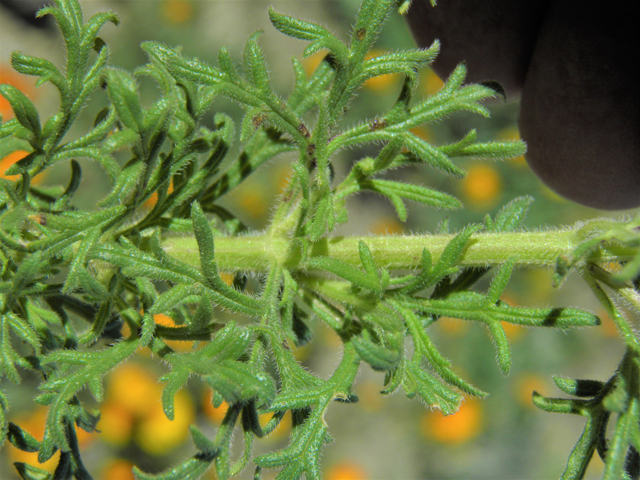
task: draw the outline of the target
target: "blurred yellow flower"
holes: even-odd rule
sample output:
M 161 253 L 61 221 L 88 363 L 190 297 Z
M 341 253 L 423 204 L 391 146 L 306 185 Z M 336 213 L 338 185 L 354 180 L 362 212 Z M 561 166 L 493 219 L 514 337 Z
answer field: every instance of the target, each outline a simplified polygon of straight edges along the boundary
M 235 278 L 235 274 L 228 272 L 220 272 L 219 275 L 222 280 L 228 285 L 231 286 Z
M 261 219 L 266 215 L 269 202 L 266 187 L 263 183 L 256 179 L 252 179 L 244 182 L 229 195 L 232 202 L 254 219 Z
M 399 74 L 383 74 L 366 80 L 363 85 L 366 88 L 371 90 L 375 93 L 383 94 L 387 92 L 399 83 L 400 78 Z M 384 54 L 385 50 L 373 49 L 365 55 L 365 60 L 369 60 Z
M 554 289 L 552 283 L 553 270 L 549 269 L 533 269 L 525 271 L 526 279 L 526 290 L 529 301 L 535 301 L 541 303 L 547 303 Z
M 165 454 L 178 446 L 185 441 L 189 432 L 189 425 L 195 420 L 195 412 L 192 399 L 186 391 L 182 390 L 177 393 L 174 398 L 174 420 L 169 420 L 165 414 L 159 396 L 149 402 L 149 411 L 141 420 L 135 433 L 135 441 L 145 452 L 156 456 Z
M 419 126 L 410 129 L 410 132 L 429 143 L 433 142 L 433 134 L 430 129 L 425 126 Z
M 288 436 L 290 432 L 291 428 L 291 412 L 287 411 L 284 416 L 281 420 L 276 428 L 267 436 L 266 435 L 266 439 L 272 441 L 276 441 Z M 268 421 L 272 419 L 273 414 L 271 413 L 260 414 L 260 424 L 264 427 Z
M 391 234 L 399 234 L 403 233 L 403 227 L 401 223 L 393 217 L 380 216 L 369 226 L 368 231 L 369 233 L 378 235 Z
M 208 418 L 216 423 L 221 423 L 225 416 L 228 409 L 228 405 L 225 401 L 218 407 L 214 407 L 212 403 L 213 393 L 211 390 L 205 390 L 202 401 L 202 406 L 203 412 Z
M 338 334 L 332 329 L 328 327 L 324 328 L 320 328 L 318 331 L 318 338 L 326 345 L 332 348 L 337 348 L 342 346 L 343 344 L 342 340 Z
M 475 437 L 481 432 L 482 422 L 482 413 L 480 402 L 474 399 L 467 399 L 461 405 L 459 410 L 454 414 L 445 417 L 440 411 L 431 411 L 424 414 L 421 424 L 421 431 L 425 437 L 442 443 L 453 444 L 465 442 Z
M 116 398 L 105 402 L 100 409 L 101 414 L 100 421 L 97 428 L 100 432 L 100 438 L 106 442 L 118 446 L 123 446 L 127 444 L 131 438 L 134 425 L 134 417 L 131 411 L 118 402 Z
M 188 351 L 192 349 L 194 341 L 170 340 L 164 340 L 165 343 L 171 348 L 177 351 Z M 163 314 L 154 314 L 154 320 L 157 325 L 161 325 L 166 327 L 175 328 L 179 326 L 175 322 L 170 316 Z
M 146 369 L 140 365 L 133 363 L 119 365 L 109 376 L 107 386 L 107 400 L 115 402 L 121 407 L 137 418 L 146 415 L 152 405 L 159 402 L 162 389 L 156 378 Z
M 41 406 L 31 413 L 27 413 L 11 420 L 25 430 L 40 442 L 43 438 L 48 408 Z M 24 463 L 52 472 L 54 471 L 58 463 L 60 455 L 59 450 L 48 460 L 42 464 L 37 461 L 38 452 L 26 452 L 18 449 L 8 442 L 4 445 L 6 445 L 8 455 L 11 461 Z
M 434 324 L 440 329 L 448 334 L 456 335 L 460 335 L 467 331 L 469 324 L 469 322 L 454 318 L 446 317 L 442 317 Z
M 500 322 L 506 334 L 508 339 L 513 342 L 519 340 L 524 334 L 526 330 L 523 326 L 506 322 Z M 503 302 L 510 306 L 517 306 L 518 302 L 512 297 L 506 294 L 499 299 Z
M 288 185 L 290 180 L 293 175 L 293 169 L 288 165 L 284 165 L 277 169 L 275 174 L 276 182 L 276 190 L 278 195 L 282 195 Z
M 529 373 L 521 373 L 515 381 L 515 386 L 514 395 L 519 404 L 525 408 L 532 409 L 536 406 L 533 404 L 532 397 L 534 391 L 547 396 L 548 388 L 544 379 L 539 376 L 540 375 Z
M 328 51 L 323 49 L 323 50 L 318 51 L 307 57 L 302 59 L 302 64 L 308 77 L 310 77 L 324 58 L 327 55 Z
M 497 135 L 497 140 L 502 141 L 512 141 L 521 139 L 520 134 L 518 128 L 514 125 L 502 129 Z M 510 159 L 510 160 L 515 166 L 522 167 L 526 167 L 527 165 L 524 155 L 523 155 Z
M 371 412 L 380 410 L 382 407 L 386 397 L 381 394 L 381 390 L 383 389 L 380 384 L 370 381 L 366 381 L 356 385 L 354 389 L 355 393 L 358 395 L 359 401 L 358 405 L 363 409 Z
M 525 331 L 525 327 L 518 325 L 506 322 L 501 322 L 501 324 L 509 341 L 514 342 L 519 340 L 524 335 Z
M 445 83 L 430 69 L 426 69 L 422 74 L 420 84 L 423 95 L 428 96 L 433 95 L 439 91 Z
M 497 202 L 502 191 L 502 181 L 500 175 L 494 167 L 484 164 L 476 164 L 468 168 L 467 175 L 460 181 L 462 195 L 468 202 L 470 207 L 480 209 L 485 209 L 493 205 Z
M 116 459 L 108 464 L 104 469 L 100 478 L 103 480 L 136 480 L 132 472 L 133 464 L 127 460 L 121 459 Z
M 174 24 L 182 24 L 192 19 L 194 15 L 194 10 L 192 0 L 164 0 L 161 11 L 162 17 L 168 22 Z
M 569 201 L 568 200 L 561 196 L 541 182 L 539 182 L 539 185 L 543 195 L 548 199 L 559 203 L 566 203 Z
M 313 348 L 310 342 L 302 346 L 297 346 L 292 343 L 289 344 L 291 350 L 294 357 L 297 361 L 301 362 L 305 360 L 310 357 Z

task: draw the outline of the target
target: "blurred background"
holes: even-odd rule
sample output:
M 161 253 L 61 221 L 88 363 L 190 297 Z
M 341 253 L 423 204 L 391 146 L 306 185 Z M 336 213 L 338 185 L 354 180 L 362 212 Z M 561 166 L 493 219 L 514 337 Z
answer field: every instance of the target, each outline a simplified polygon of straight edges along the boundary
M 603 319 L 603 327 L 567 332 L 510 327 L 507 331 L 513 346 L 513 365 L 509 378 L 501 376 L 490 340 L 481 327 L 452 319 L 438 322 L 433 328 L 434 339 L 461 375 L 492 395 L 482 401 L 467 399 L 458 413 L 447 418 L 400 393 L 385 397 L 381 394 L 384 376 L 363 365 L 355 390 L 361 401 L 354 405 L 335 403 L 325 418 L 335 442 L 324 449 L 323 462 L 326 480 L 404 479 L 557 479 L 584 423 L 581 417 L 555 416 L 536 410 L 531 401 L 532 390 L 559 397 L 550 375 L 607 380 L 613 373 L 624 351 L 614 326 L 578 279 L 572 278 L 559 290 L 552 288 L 550 270 L 517 271 L 503 299 L 513 305 L 578 307 L 597 312 Z M 301 57 L 305 43 L 285 37 L 268 24 L 267 8 L 271 5 L 279 11 L 329 26 L 341 38 L 346 39 L 359 4 L 359 0 L 84 0 L 85 17 L 107 8 L 119 13 L 121 26 L 105 25 L 100 34 L 112 51 L 111 64 L 130 70 L 146 61 L 139 42 L 151 39 L 182 46 L 184 53 L 215 64 L 218 48 L 226 45 L 233 57 L 240 60 L 244 41 L 254 30 L 264 29 L 261 39 L 276 90 L 285 96 L 292 84 L 291 56 Z M 205 387 L 194 380 L 176 396 L 176 420 L 166 420 L 159 403 L 162 386 L 157 380 L 166 369 L 144 351 L 136 358 L 115 369 L 107 378 L 105 401 L 101 406 L 100 434 L 91 434 L 78 430 L 87 466 L 97 479 L 128 480 L 133 463 L 148 472 L 157 472 L 196 452 L 188 436 L 188 424 L 196 423 L 212 435 L 224 414 L 224 406 L 215 410 Z M 558 197 L 538 181 L 521 157 L 507 162 L 493 163 L 459 160 L 469 173 L 464 180 L 454 180 L 427 168 L 392 173 L 397 176 L 410 175 L 414 181 L 458 195 L 467 208 L 458 212 L 441 212 L 411 205 L 408 222 L 400 223 L 391 205 L 376 197 L 364 195 L 351 199 L 349 223 L 340 227 L 339 234 L 391 234 L 433 232 L 447 219 L 452 232 L 484 218 L 518 195 L 535 196 L 526 224 L 528 228 L 548 228 L 600 216 L 604 212 L 580 207 Z M 47 84 L 36 88 L 34 80 L 11 71 L 10 55 L 13 50 L 47 58 L 62 66 L 65 58 L 61 39 L 50 18 L 35 23 L 30 15 L 37 0 L 3 0 L 0 9 L 0 83 L 12 83 L 35 101 L 44 119 L 58 109 L 56 91 Z M 249 226 L 259 229 L 268 224 L 271 203 L 288 179 L 290 156 L 270 162 L 223 201 Z M 473 127 L 481 140 L 517 139 L 518 102 L 496 102 L 491 105 L 492 119 L 457 114 L 444 123 L 422 127 L 418 133 L 437 145 L 457 140 Z M 20 386 L 1 381 L 11 403 L 11 419 L 41 440 L 47 410 L 31 402 L 39 380 L 25 372 Z M 392 105 L 399 91 L 401 79 L 387 75 L 367 81 L 344 124 L 375 116 Z M 303 364 L 323 377 L 331 373 L 340 356 L 340 340 L 321 325 L 315 325 L 315 340 L 295 353 Z M 78 202 L 90 206 L 107 192 L 109 186 L 99 166 L 82 162 L 85 185 Z M 387 25 L 373 54 L 414 45 L 403 20 L 396 14 Z M 18 461 L 37 465 L 36 455 L 18 451 L 7 443 L 0 452 L 0 479 L 18 478 L 11 463 Z M 258 443 L 258 453 L 287 445 L 288 425 L 286 418 L 279 430 Z M 57 167 L 36 179 L 43 184 L 68 183 L 69 164 Z M 428 69 L 421 73 L 421 95 L 433 94 L 443 82 Z M 353 150 L 343 153 L 334 166 L 339 177 L 353 161 L 371 152 Z M 106 100 L 97 92 L 93 104 L 84 111 L 86 122 L 91 122 Z M 157 92 L 147 79 L 140 84 L 143 98 L 153 99 Z M 0 159 L 0 175 L 20 157 L 19 153 Z M 238 117 L 239 108 L 228 102 L 220 101 L 214 106 Z M 603 464 L 595 459 L 587 478 L 599 478 Z M 9 105 L 0 96 L 0 114 L 6 119 L 13 117 Z M 305 58 L 305 67 L 312 72 L 322 55 Z M 58 457 L 54 457 L 42 467 L 53 471 Z M 158 316 L 158 323 L 171 323 L 170 318 Z M 252 478 L 252 470 L 246 470 L 242 478 Z M 191 348 L 182 341 L 175 348 Z M 265 472 L 265 478 L 276 477 L 274 472 Z

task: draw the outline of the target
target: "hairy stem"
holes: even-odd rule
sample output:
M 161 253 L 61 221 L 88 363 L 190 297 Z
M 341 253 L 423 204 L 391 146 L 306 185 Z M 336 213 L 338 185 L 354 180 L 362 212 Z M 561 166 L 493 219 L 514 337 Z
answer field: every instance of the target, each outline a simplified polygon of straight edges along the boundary
M 501 265 L 508 259 L 514 259 L 516 265 L 523 267 L 548 267 L 553 265 L 559 255 L 572 253 L 582 238 L 577 229 L 568 228 L 551 231 L 500 233 L 480 233 L 472 236 L 459 264 L 463 266 L 490 266 Z M 389 269 L 410 269 L 420 267 L 423 249 L 427 248 L 435 262 L 455 235 L 441 234 L 440 235 L 363 237 L 327 237 L 313 244 L 309 251 L 309 257 L 324 256 L 340 260 L 355 266 L 360 266 L 359 241 L 365 242 L 369 248 L 377 265 Z M 224 271 L 242 270 L 262 273 L 267 272 L 271 261 L 276 261 L 290 270 L 305 268 L 301 261 L 301 252 L 293 247 L 292 239 L 262 235 L 258 236 L 223 237 L 215 238 L 215 255 L 218 268 Z M 163 240 L 163 247 L 168 254 L 192 266 L 199 267 L 199 258 L 196 239 L 188 237 L 174 237 Z M 623 260 L 630 258 L 633 252 L 629 249 L 614 245 L 606 245 L 606 249 L 600 250 L 592 260 L 602 261 Z

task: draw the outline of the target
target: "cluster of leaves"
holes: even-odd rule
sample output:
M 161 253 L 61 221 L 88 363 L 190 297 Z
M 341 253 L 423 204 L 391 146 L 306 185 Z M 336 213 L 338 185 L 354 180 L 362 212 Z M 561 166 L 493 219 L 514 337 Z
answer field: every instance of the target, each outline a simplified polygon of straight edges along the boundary
M 596 452 L 605 463 L 604 479 L 638 479 L 640 474 L 640 343 L 636 334 L 625 317 L 623 306 L 630 307 L 634 313 L 640 312 L 640 284 L 638 247 L 640 243 L 640 233 L 637 219 L 626 223 L 622 223 L 604 219 L 589 221 L 577 230 L 579 240 L 573 250 L 557 258 L 554 279 L 555 284 L 562 283 L 570 271 L 577 269 L 616 326 L 626 345 L 626 351 L 615 374 L 606 382 L 591 380 L 578 380 L 555 377 L 554 381 L 559 389 L 574 398 L 550 398 L 534 393 L 533 402 L 547 412 L 579 415 L 587 418 L 584 430 L 570 456 L 562 479 L 583 478 L 593 456 Z M 619 267 L 612 272 L 601 267 L 597 262 L 605 255 L 614 253 L 620 261 Z
M 104 22 L 118 23 L 115 15 L 100 12 L 85 24 L 78 0 L 59 0 L 39 13 L 54 15 L 65 39 L 68 60 L 64 73 L 49 61 L 14 52 L 11 62 L 16 70 L 52 83 L 59 90 L 61 109 L 42 125 L 36 108 L 27 97 L 9 85 L 0 85 L 0 92 L 12 105 L 16 118 L 0 125 L 0 154 L 22 149 L 31 152 L 6 173 L 21 176 L 16 182 L 0 179 L 0 374 L 16 384 L 25 373 L 43 378 L 35 401 L 50 408 L 42 442 L 7 420 L 9 405 L 0 391 L 0 441 L 37 454 L 40 462 L 62 452 L 53 478 L 91 478 L 80 458 L 75 427 L 94 432 L 100 416 L 84 407 L 77 393 L 86 387 L 98 403 L 103 399 L 103 376 L 146 346 L 169 366 L 162 399 L 165 414 L 173 419 L 173 396 L 195 375 L 212 389 L 214 406 L 226 401 L 230 406 L 214 439 L 191 427 L 198 453 L 173 469 L 156 475 L 135 471 L 138 478 L 178 479 L 197 478 L 214 464 L 219 478 L 233 477 L 254 462 L 258 479 L 262 468 L 279 468 L 281 479 L 320 478 L 320 449 L 331 439 L 323 416 L 333 401 L 357 402 L 351 388 L 362 362 L 386 374 L 384 394 L 399 390 L 447 413 L 456 412 L 463 395 L 487 395 L 456 373 L 428 335 L 428 326 L 447 316 L 484 324 L 496 347 L 499 366 L 506 375 L 512 359 L 503 323 L 564 328 L 599 324 L 596 315 L 574 309 L 539 309 L 509 306 L 499 300 L 517 260 L 505 259 L 485 294 L 470 290 L 491 268 L 464 267 L 462 260 L 473 235 L 482 231 L 497 235 L 519 228 L 531 199 L 516 199 L 483 225 L 470 226 L 454 236 L 437 258 L 423 248 L 418 270 L 405 276 L 393 271 L 362 241 L 350 262 L 319 253 L 315 246 L 348 217 L 345 198 L 369 190 L 388 198 L 401 220 L 407 219 L 406 200 L 448 210 L 462 206 L 456 197 L 418 185 L 380 178 L 388 170 L 422 163 L 457 178 L 465 174 L 451 159 L 464 156 L 499 159 L 523 154 L 521 142 L 477 142 L 473 131 L 456 143 L 434 147 L 410 130 L 462 110 L 489 116 L 480 102 L 496 94 L 486 85 L 464 85 L 465 69 L 460 65 L 436 94 L 416 101 L 417 72 L 435 58 L 439 45 L 367 58 L 385 21 L 398 4 L 395 0 L 364 0 L 347 44 L 323 27 L 270 11 L 272 25 L 287 35 L 309 42 L 304 55 L 326 50 L 325 59 L 308 78 L 299 60 L 292 60 L 296 83 L 287 99 L 275 94 L 256 34 L 245 43 L 242 74 L 225 48 L 220 51 L 216 68 L 154 41 L 142 44 L 151 61 L 131 73 L 107 66 L 109 49 L 97 35 Z M 240 268 L 231 286 L 219 276 L 215 247 L 217 237 L 235 237 L 248 228 L 218 201 L 270 159 L 284 152 L 296 152 L 292 177 L 264 236 L 288 243 L 285 257 L 263 251 L 251 270 L 261 272 L 261 291 L 248 291 Z M 614 381 L 588 389 L 595 399 L 580 411 L 591 413 L 584 444 L 602 429 L 604 410 L 621 412 L 614 452 L 637 443 L 637 363 L 630 353 Z M 392 73 L 405 76 L 397 101 L 387 112 L 352 127 L 339 126 L 359 87 L 369 78 Z M 344 345 L 342 359 L 329 379 L 323 379 L 301 367 L 288 347 L 311 341 L 310 322 L 324 322 L 340 336 Z M 76 158 L 95 159 L 111 180 L 111 190 L 92 211 L 71 202 L 81 183 L 81 168 Z M 89 97 L 99 86 L 106 90 L 109 106 L 99 113 L 91 130 L 69 141 L 67 135 Z M 290 443 L 286 448 L 253 458 L 253 441 L 273 431 L 289 410 L 293 419 Z M 332 163 L 341 149 L 372 143 L 383 144 L 377 156 L 359 159 L 341 182 L 335 178 Z M 33 186 L 29 180 L 55 163 L 70 159 L 71 177 L 67 188 Z M 237 137 L 234 120 L 224 114 L 207 115 L 217 95 L 237 101 L 244 110 Z M 153 79 L 160 89 L 159 98 L 149 106 L 142 105 L 136 82 L 142 75 Z M 198 254 L 164 249 L 165 240 L 176 234 L 195 236 Z M 205 345 L 187 352 L 174 351 L 164 340 L 198 341 Z M 239 428 L 245 446 L 239 459 L 231 460 L 232 433 Z M 47 473 L 27 464 L 16 465 L 23 478 L 49 478 Z M 585 249 L 572 268 L 586 266 L 602 243 Z M 155 325 L 156 313 L 171 316 L 176 327 Z M 220 320 L 221 307 L 237 315 L 237 321 Z M 257 420 L 264 411 L 274 414 L 265 426 Z M 563 390 L 582 395 L 584 382 Z M 404 349 L 407 335 L 414 344 L 410 354 Z M 587 459 L 587 449 L 574 455 Z M 144 206 L 153 197 L 153 208 Z

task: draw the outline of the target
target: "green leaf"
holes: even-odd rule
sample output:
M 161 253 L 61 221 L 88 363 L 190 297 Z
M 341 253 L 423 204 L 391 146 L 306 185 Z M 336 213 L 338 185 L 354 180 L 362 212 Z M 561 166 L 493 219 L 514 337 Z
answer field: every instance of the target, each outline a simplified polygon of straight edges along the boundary
M 69 272 L 62 291 L 64 293 L 69 293 L 82 285 L 82 273 L 88 273 L 85 266 L 89 253 L 92 248 L 98 241 L 101 235 L 101 231 L 98 227 L 94 227 L 87 230 L 82 241 L 80 243 L 73 261 L 71 264 Z
M 592 380 L 576 380 L 554 376 L 553 381 L 559 389 L 568 394 L 580 397 L 593 397 L 597 395 L 601 392 L 605 385 L 603 382 Z
M 375 343 L 368 339 L 363 337 L 354 337 L 351 341 L 360 358 L 369 364 L 374 370 L 381 371 L 391 371 L 397 368 L 402 357 L 402 352 L 398 345 L 387 346 Z
M 133 354 L 140 345 L 138 339 L 130 337 L 128 339 L 98 352 L 87 353 L 72 351 L 59 351 L 48 354 L 41 360 L 43 364 L 47 364 L 59 362 L 79 366 L 71 371 L 52 375 L 41 386 L 41 391 L 56 394 L 52 397 L 41 448 L 37 459 L 42 463 L 52 456 L 56 448 L 66 451 L 70 449 L 64 424 L 64 419 L 69 417 L 69 402 L 87 383 L 103 376 L 113 368 Z
M 210 226 L 198 202 L 193 202 L 191 212 L 191 218 L 193 223 L 194 233 L 198 246 L 200 258 L 200 265 L 203 273 L 211 285 L 216 285 L 220 283 L 215 261 L 214 244 L 214 237 Z
M 564 472 L 563 473 L 562 480 L 579 479 L 583 479 L 596 448 L 596 446 L 601 434 L 599 422 L 589 419 L 586 424 L 584 430 L 570 455 Z
M 106 207 L 114 206 L 114 204 L 126 204 L 131 202 L 131 197 L 134 195 L 146 169 L 146 165 L 139 158 L 135 157 L 128 162 L 121 171 L 111 192 L 99 202 L 99 206 Z
M 257 42 L 257 39 L 262 32 L 258 31 L 250 36 L 246 43 L 244 51 L 244 62 L 248 70 L 249 76 L 256 87 L 265 92 L 270 91 L 269 77 L 265 60 L 264 55 Z
M 134 476 L 140 480 L 199 480 L 211 466 L 217 456 L 210 454 L 199 454 L 187 460 L 181 464 L 166 471 L 158 474 L 150 474 L 142 472 L 139 468 L 135 467 L 133 469 Z
M 319 462 L 319 458 L 322 446 L 326 443 L 329 438 L 326 424 L 323 419 L 331 397 L 319 399 L 319 404 L 309 413 L 304 411 L 293 412 L 294 424 L 292 431 L 290 444 L 283 450 L 262 455 L 253 461 L 261 468 L 282 468 L 277 478 L 284 480 L 295 480 L 304 477 L 309 480 L 320 480 L 322 477 Z
M 332 231 L 335 224 L 332 197 L 327 191 L 318 202 L 314 214 L 313 219 L 309 222 L 307 232 L 309 239 L 313 242 L 317 241 L 325 235 L 328 231 Z
M 16 118 L 21 125 L 33 134 L 33 146 L 40 145 L 42 134 L 42 130 L 38 113 L 35 107 L 29 98 L 14 86 L 9 84 L 0 84 L 0 94 L 8 101 L 11 106 Z
M 14 465 L 19 474 L 22 479 L 27 480 L 51 480 L 52 476 L 50 472 L 22 462 L 15 462 Z
M 143 145 L 145 149 L 148 160 L 154 159 L 167 136 L 172 116 L 171 110 L 175 107 L 172 100 L 165 97 L 159 100 L 148 110 L 144 113 L 143 128 Z
M 351 42 L 350 46 L 352 58 L 357 61 L 362 61 L 367 53 L 374 45 L 382 29 L 383 24 L 388 18 L 395 6 L 396 0 L 363 0 L 360 7 L 352 33 Z
M 400 292 L 410 294 L 427 288 L 434 285 L 447 276 L 451 275 L 457 271 L 456 265 L 465 250 L 472 235 L 480 229 L 480 225 L 470 225 L 452 239 L 447 245 L 435 265 L 431 268 L 431 254 L 424 248 L 422 256 L 422 269 L 421 273 L 417 275 L 405 286 L 399 289 Z
M 137 133 L 143 132 L 144 127 L 144 116 L 138 95 L 138 87 L 132 75 L 122 70 L 110 68 L 105 71 L 107 93 L 118 115 L 118 117 L 126 127 Z
M 36 439 L 28 432 L 12 422 L 8 422 L 7 433 L 7 437 L 13 446 L 22 451 L 29 452 L 37 452 L 40 447 L 40 442 Z
M 0 447 L 4 446 L 4 443 L 7 438 L 11 439 L 11 435 L 10 430 L 12 423 L 8 422 L 8 418 L 9 404 L 5 394 L 3 390 L 0 390 Z
M 511 258 L 511 259 L 506 260 L 495 275 L 487 293 L 487 302 L 490 304 L 494 304 L 498 302 L 512 275 L 515 259 Z
M 202 292 L 198 285 L 191 285 L 179 284 L 160 294 L 149 311 L 152 315 L 166 313 L 181 306 L 185 302 L 193 295 Z
M 368 60 L 364 60 L 362 72 L 357 76 L 355 81 L 362 83 L 371 78 L 383 75 L 394 74 L 403 74 L 407 76 L 416 77 L 419 68 L 423 68 L 433 62 L 439 51 L 439 43 L 434 43 L 430 48 L 425 50 L 419 49 L 412 49 L 380 55 Z
M 78 162 L 72 159 L 71 164 L 71 177 L 68 185 L 64 192 L 55 202 L 52 209 L 58 211 L 65 210 L 67 205 L 70 201 L 76 192 L 80 185 L 82 173 L 81 168 Z
M 446 416 L 455 413 L 459 408 L 462 396 L 448 387 L 421 368 L 415 362 L 409 362 L 406 367 L 405 376 L 402 384 L 408 398 L 412 398 L 417 394 L 427 406 L 440 409 Z
M 355 286 L 370 290 L 378 293 L 382 293 L 380 282 L 378 276 L 372 276 L 363 272 L 355 267 L 339 260 L 327 257 L 318 257 L 309 258 L 306 263 L 307 268 L 327 271 L 350 282 Z
M 235 361 L 225 360 L 220 363 L 218 368 L 204 378 L 211 388 L 218 392 L 229 404 L 243 403 L 255 398 L 259 404 L 268 406 L 275 396 L 275 384 L 272 378 L 262 372 L 256 372 L 255 367 Z
M 389 168 L 392 162 L 401 151 L 403 143 L 400 136 L 395 136 L 392 140 L 388 142 L 375 159 L 372 168 L 372 173 L 381 172 Z
M 460 201 L 453 196 L 424 187 L 395 181 L 375 179 L 361 181 L 360 185 L 362 189 L 372 191 L 386 196 L 392 200 L 395 198 L 401 198 L 409 200 L 438 208 L 449 209 L 457 209 L 462 207 Z M 406 221 L 406 210 L 396 208 L 399 216 L 402 221 Z
M 303 40 L 308 40 L 312 42 L 305 50 L 304 55 L 308 56 L 315 52 L 325 48 L 331 52 L 339 64 L 346 65 L 349 56 L 349 52 L 346 46 L 325 28 L 313 23 L 293 18 L 276 12 L 271 7 L 269 10 L 269 18 L 274 27 L 286 35 Z
M 16 363 L 20 364 L 20 358 L 11 345 L 10 334 L 9 335 L 10 324 L 8 316 L 3 313 L 0 317 L 0 372 L 10 380 L 13 384 L 19 384 L 21 380 L 16 367 Z
M 522 224 L 528 212 L 529 207 L 534 200 L 533 197 L 527 196 L 523 196 L 512 200 L 499 211 L 494 220 L 487 218 L 488 222 L 486 226 L 488 232 L 504 232 L 513 231 Z
M 62 98 L 65 98 L 67 94 L 67 83 L 65 77 L 53 63 L 47 60 L 26 55 L 16 51 L 11 54 L 11 65 L 16 71 L 23 74 L 41 77 L 38 81 L 39 84 L 49 81 L 58 89 Z
M 419 361 L 420 357 L 424 357 L 432 368 L 445 382 L 459 389 L 466 394 L 480 397 L 484 397 L 489 394 L 473 386 L 461 378 L 458 374 L 454 372 L 449 361 L 439 352 L 429 336 L 419 317 L 410 310 L 405 308 L 399 303 L 394 303 L 400 310 L 405 320 L 413 340 L 415 352 L 414 357 Z
M 215 443 L 208 439 L 206 435 L 194 425 L 190 425 L 190 432 L 195 445 L 199 450 L 205 453 L 216 454 L 219 450 Z
M 106 12 L 98 12 L 91 17 L 84 26 L 82 32 L 82 47 L 84 51 L 94 48 L 98 32 L 106 22 L 110 22 L 117 26 L 119 25 L 119 19 L 113 12 L 108 11 Z

